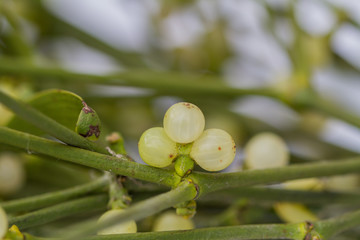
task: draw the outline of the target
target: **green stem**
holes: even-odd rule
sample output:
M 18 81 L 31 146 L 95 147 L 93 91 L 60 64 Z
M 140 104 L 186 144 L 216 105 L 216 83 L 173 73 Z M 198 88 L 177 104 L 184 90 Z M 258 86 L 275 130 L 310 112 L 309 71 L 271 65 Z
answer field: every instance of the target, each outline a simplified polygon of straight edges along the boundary
M 76 146 L 90 150 L 92 150 L 106 154 L 108 154 L 106 149 L 90 141 L 71 130 L 64 126 L 58 123 L 53 119 L 38 111 L 29 105 L 25 103 L 15 99 L 9 96 L 2 91 L 0 91 L 0 102 L 9 108 L 20 117 L 29 122 L 40 129 L 46 132 L 60 140 L 66 143 L 71 145 Z
M 9 218 L 9 224 L 10 226 L 14 224 L 18 226 L 20 229 L 24 229 L 40 225 L 59 219 L 76 214 L 95 210 L 100 209 L 105 209 L 107 204 L 108 198 L 104 193 L 100 195 L 92 196 L 70 201 L 46 208 L 26 214 L 16 217 Z
M 220 227 L 206 228 L 182 231 L 145 232 L 141 232 L 133 234 L 123 234 L 101 235 L 84 238 L 82 239 L 91 240 L 166 240 L 170 239 L 183 240 L 193 239 L 200 240 L 236 239 L 240 240 L 245 239 L 287 239 L 303 240 L 305 230 L 299 227 L 300 224 L 293 224 L 289 225 L 281 224 L 266 224 L 262 225 L 254 225 L 236 226 Z M 27 240 L 59 240 L 59 238 L 55 239 L 36 237 L 25 233 Z M 297 235 L 297 238 L 292 237 Z
M 206 228 L 183 231 L 150 232 L 142 233 L 130 234 L 110 235 L 94 236 L 86 238 L 86 240 L 120 240 L 124 239 L 129 240 L 150 240 L 175 239 L 179 240 L 196 239 L 202 240 L 221 239 L 283 239 L 304 240 L 310 230 L 309 227 L 306 223 L 298 223 L 294 224 L 272 224 L 250 225 L 236 226 L 220 227 Z M 318 233 L 322 236 L 322 239 L 328 239 L 331 237 L 335 236 L 341 232 L 356 226 L 360 224 L 360 210 L 356 211 L 356 212 L 345 214 L 341 216 L 313 223 L 313 232 Z M 25 234 L 30 237 L 29 240 L 44 240 L 41 238 L 35 237 Z
M 259 95 L 272 97 L 281 99 L 276 92 L 270 89 L 243 89 L 233 88 L 224 84 L 221 78 L 210 76 L 206 76 L 165 72 L 157 72 L 149 70 L 130 70 L 116 74 L 103 76 L 79 73 L 69 71 L 59 68 L 47 68 L 30 65 L 22 61 L 2 58 L 0 61 L 0 73 L 31 76 L 36 78 L 47 77 L 55 78 L 67 81 L 83 83 L 94 83 L 110 85 L 129 86 L 139 87 L 143 88 L 154 89 L 165 94 L 184 95 L 194 95 L 198 96 L 202 95 L 219 96 L 228 98 L 232 98 L 244 95 Z
M 193 75 L 168 72 L 156 72 L 148 70 L 131 70 L 116 74 L 103 76 L 71 72 L 60 68 L 47 68 L 34 66 L 22 61 L 6 58 L 0 58 L 0 73 L 19 75 L 23 75 L 35 77 L 34 80 L 45 77 L 55 78 L 67 81 L 83 83 L 96 83 L 109 85 L 130 86 L 152 89 L 154 89 L 161 93 L 177 95 L 191 95 L 200 96 L 205 95 L 215 97 L 215 96 L 228 98 L 232 98 L 247 95 L 257 95 L 270 97 L 284 102 L 290 106 L 297 106 L 310 107 L 327 113 L 338 118 L 348 122 L 360 128 L 360 119 L 349 112 L 339 109 L 313 94 L 306 94 L 306 97 L 289 102 L 279 93 L 271 89 L 245 89 L 233 88 L 224 84 L 219 77 L 209 76 Z
M 102 188 L 108 185 L 109 181 L 108 177 L 104 176 L 92 182 L 64 190 L 52 192 L 30 197 L 19 199 L 9 201 L 0 203 L 1 207 L 8 213 L 17 212 L 28 211 L 56 204 L 78 197 L 82 196 L 86 194 Z
M 126 157 L 118 158 L 69 146 L 49 140 L 29 134 L 21 132 L 4 127 L 0 127 L 0 142 L 6 144 L 34 152 L 47 155 L 55 158 L 102 170 L 109 171 L 113 173 L 136 178 L 143 180 L 165 185 L 170 187 L 175 186 L 182 180 L 173 171 L 148 166 L 131 161 Z
M 129 234 L 115 235 L 99 236 L 87 238 L 89 240 L 111 240 L 115 239 L 118 240 L 125 239 L 130 240 L 134 239 L 138 240 L 147 239 L 145 240 L 155 239 L 159 240 L 164 239 L 176 239 L 180 240 L 184 239 L 204 239 L 209 240 L 214 239 L 287 239 L 302 240 L 306 238 L 307 234 L 311 229 L 307 223 L 298 223 L 294 224 L 272 224 L 250 225 L 223 227 L 207 228 L 184 231 L 156 232 Z M 313 223 L 313 232 L 319 234 L 324 239 L 328 239 L 336 235 L 341 232 L 359 225 L 360 223 L 360 210 L 337 217 Z
M 98 171 L 91 169 L 75 164 L 67 162 L 61 161 L 57 161 L 48 157 L 44 157 L 24 154 L 24 158 L 26 158 L 25 164 L 25 168 L 27 181 L 44 186 L 55 187 L 59 189 L 64 189 L 83 184 L 91 182 L 96 178 L 100 177 L 102 173 Z
M 311 204 L 338 204 L 342 203 L 351 204 L 355 204 L 359 203 L 360 199 L 360 194 L 350 193 L 321 192 L 309 191 L 301 191 L 281 189 L 260 187 L 241 187 L 235 189 L 219 191 L 215 193 L 207 194 L 204 198 L 200 198 L 199 201 L 206 203 L 207 202 L 220 202 L 230 204 L 236 200 L 241 198 L 245 198 L 250 199 L 255 201 L 266 202 L 276 202 L 280 201 L 293 202 L 297 202 Z
M 16 55 L 21 56 L 29 63 L 33 54 L 33 50 L 29 45 L 24 35 L 19 17 L 19 16 L 16 15 L 12 2 L 2 1 L 0 4 L 0 11 L 3 16 L 5 16 L 12 29 L 11 30 L 7 35 L 8 35 L 8 45 L 14 50 Z
M 46 238 L 34 236 L 27 233 L 22 234 L 24 235 L 24 239 L 29 240 L 59 240 L 59 238 Z
M 312 97 L 304 103 L 306 107 L 312 108 L 318 110 L 334 117 L 340 119 L 357 127 L 360 128 L 360 117 L 356 116 L 352 114 L 340 107 L 335 104 L 320 98 L 314 95 L 312 95 Z
M 296 164 L 286 167 L 257 170 L 246 170 L 241 172 L 225 173 L 219 173 L 211 174 L 194 172 L 190 177 L 200 186 L 200 193 L 203 194 L 229 188 L 241 187 L 264 184 L 275 183 L 290 180 L 324 176 L 339 175 L 349 173 L 355 173 L 360 171 L 360 157 L 355 157 L 350 159 L 344 159 L 336 161 L 328 161 L 305 164 Z
M 314 109 L 344 121 L 357 127 L 360 128 L 360 117 L 357 116 L 345 110 L 328 100 L 319 97 L 312 91 L 306 90 L 297 93 L 297 95 L 292 99 L 291 106 L 309 109 Z
M 180 203 L 194 199 L 198 195 L 197 190 L 195 186 L 192 182 L 184 181 L 177 187 L 168 192 L 159 195 L 137 203 L 133 205 L 127 209 L 121 214 L 105 221 L 95 226 L 92 224 L 82 227 L 78 227 L 79 230 L 74 233 L 70 234 L 69 239 L 82 239 L 84 236 L 89 235 L 106 228 L 111 226 L 111 225 L 120 223 L 131 219 L 135 221 L 139 220 L 157 213 L 168 208 Z
M 360 210 L 357 210 L 357 211 L 345 214 L 341 216 L 321 221 L 314 223 L 314 230 L 318 233 L 324 238 L 322 239 L 328 239 L 346 230 L 360 225 Z
M 234 226 L 222 227 L 206 228 L 182 231 L 147 232 L 143 233 L 130 234 L 112 235 L 95 236 L 85 239 L 89 240 L 119 240 L 123 239 L 130 240 L 166 240 L 170 239 L 183 240 L 193 239 L 202 240 L 235 239 L 288 239 L 303 240 L 305 235 L 306 230 L 303 224 L 270 224 L 266 225 L 254 225 Z

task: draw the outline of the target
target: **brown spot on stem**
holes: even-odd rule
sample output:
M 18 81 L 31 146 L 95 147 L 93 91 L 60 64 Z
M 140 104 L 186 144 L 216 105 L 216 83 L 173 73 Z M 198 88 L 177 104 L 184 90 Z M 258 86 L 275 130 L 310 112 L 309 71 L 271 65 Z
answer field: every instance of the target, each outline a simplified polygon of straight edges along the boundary
M 220 162 L 221 163 L 224 161 L 221 159 Z
M 219 146 L 218 149 L 220 152 L 222 148 Z
M 169 158 L 173 158 L 173 154 L 171 154 L 170 153 Z

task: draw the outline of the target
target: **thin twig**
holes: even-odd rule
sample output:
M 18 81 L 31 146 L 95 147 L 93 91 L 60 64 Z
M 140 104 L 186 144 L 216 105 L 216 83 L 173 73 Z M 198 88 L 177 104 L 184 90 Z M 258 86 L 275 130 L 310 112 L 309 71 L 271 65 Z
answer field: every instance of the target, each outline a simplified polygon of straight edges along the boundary
M 105 176 L 91 182 L 81 185 L 77 186 L 67 189 L 38 195 L 24 198 L 20 199 L 17 199 L 5 202 L 1 202 L 0 205 L 7 213 L 19 212 L 28 211 L 56 204 L 78 197 L 82 196 L 86 194 L 102 188 L 108 185 L 109 179 Z
M 105 194 L 100 194 L 102 195 L 91 196 L 78 199 L 59 204 L 29 213 L 20 216 L 9 218 L 9 225 L 17 225 L 20 229 L 24 229 L 44 224 L 68 216 L 84 212 L 87 212 L 100 209 L 105 209 L 107 205 L 108 200 L 108 196 Z

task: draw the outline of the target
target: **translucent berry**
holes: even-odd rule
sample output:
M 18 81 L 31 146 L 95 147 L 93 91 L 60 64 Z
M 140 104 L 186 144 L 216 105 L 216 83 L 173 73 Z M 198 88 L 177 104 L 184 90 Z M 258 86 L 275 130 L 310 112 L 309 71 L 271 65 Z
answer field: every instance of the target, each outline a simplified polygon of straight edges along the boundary
M 205 120 L 204 116 L 202 112 L 198 107 L 193 104 L 185 102 L 181 102 L 176 104 L 175 104 L 168 109 L 164 117 L 163 123 L 166 134 L 175 142 L 184 144 L 192 142 L 196 140 L 202 133 L 204 129 L 205 125 Z
M 154 231 L 167 231 L 184 230 L 194 229 L 194 224 L 192 220 L 190 219 L 185 218 L 174 213 L 169 211 L 163 214 L 156 219 L 154 223 L 153 230 Z
M 327 178 L 326 177 L 325 186 L 326 190 L 332 191 L 345 192 L 354 192 L 358 191 L 360 183 L 360 176 L 357 174 L 347 174 L 345 175 L 332 176 Z
M 177 148 L 176 143 L 169 138 L 165 132 L 163 128 L 155 127 L 156 128 L 151 128 L 144 132 L 141 137 L 138 144 L 139 153 L 144 162 L 152 166 L 161 168 L 170 165 L 177 155 Z
M 0 196 L 7 196 L 15 193 L 22 188 L 23 185 L 25 180 L 25 170 L 23 165 L 21 161 L 17 156 L 18 155 L 7 153 L 5 153 L 0 155 Z
M 5 235 L 7 231 L 8 227 L 8 223 L 7 216 L 4 210 L 0 207 L 0 240 L 1 238 L 2 240 Z
M 324 189 L 324 183 L 321 179 L 315 178 L 308 178 L 304 179 L 298 179 L 284 182 L 282 186 L 286 189 L 308 191 L 320 191 Z
M 98 235 L 119 234 L 128 233 L 136 233 L 137 231 L 137 226 L 135 221 L 131 220 L 131 221 L 120 223 L 104 229 L 98 232 Z M 106 212 L 99 218 L 98 223 L 100 223 L 117 216 L 118 215 L 120 214 L 125 210 L 121 209 L 114 209 Z
M 245 163 L 247 168 L 252 169 L 262 169 L 278 167 L 286 166 L 289 161 L 289 153 L 286 145 L 284 141 L 278 136 L 272 133 L 262 133 L 255 136 L 249 141 L 245 147 Z
M 236 150 L 234 141 L 230 135 L 226 132 L 220 129 L 209 129 L 204 131 L 202 135 L 195 141 L 192 147 L 190 154 L 191 158 L 202 168 L 208 171 L 217 171 L 222 170 L 229 166 L 233 161 L 235 156 Z
M 274 205 L 274 209 L 277 214 L 284 222 L 289 223 L 298 223 L 307 221 L 309 222 L 313 222 L 318 220 L 317 216 L 313 213 L 306 207 L 304 205 L 295 203 L 281 202 L 282 203 L 277 203 Z

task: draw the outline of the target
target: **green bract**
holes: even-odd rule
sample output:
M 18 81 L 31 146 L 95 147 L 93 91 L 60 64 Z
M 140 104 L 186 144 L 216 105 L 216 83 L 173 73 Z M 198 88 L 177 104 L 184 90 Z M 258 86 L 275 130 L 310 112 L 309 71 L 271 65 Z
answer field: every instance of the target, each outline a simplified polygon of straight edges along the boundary
M 79 116 L 79 113 L 83 107 L 82 103 L 83 99 L 79 96 L 71 92 L 65 90 L 55 89 L 51 89 L 37 93 L 30 99 L 27 102 L 30 106 L 36 109 L 40 112 L 53 119 L 58 123 L 64 126 L 73 131 L 75 129 L 77 120 Z M 10 121 L 7 126 L 11 128 L 40 136 L 42 136 L 46 133 L 38 128 L 34 128 L 33 124 L 29 123 L 19 116 L 15 115 Z
M 194 161 L 188 156 L 186 156 L 182 155 L 177 158 L 175 162 L 175 166 L 174 167 L 177 174 L 182 177 L 187 175 L 191 173 L 191 172 L 194 167 Z

